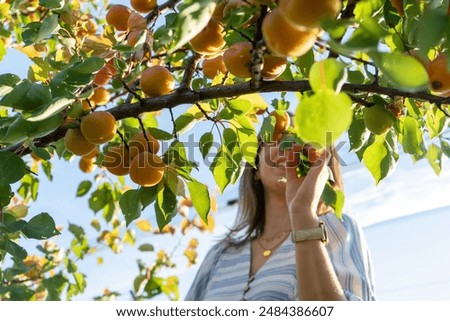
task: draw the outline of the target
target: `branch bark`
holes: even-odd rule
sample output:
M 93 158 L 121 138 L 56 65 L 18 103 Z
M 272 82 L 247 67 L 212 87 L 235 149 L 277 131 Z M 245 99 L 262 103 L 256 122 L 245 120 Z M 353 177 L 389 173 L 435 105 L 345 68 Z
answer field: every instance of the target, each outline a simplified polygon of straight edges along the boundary
M 134 103 L 125 103 L 107 110 L 118 120 L 138 116 L 144 112 L 153 112 L 188 104 L 192 105 L 205 100 L 220 98 L 230 98 L 246 94 L 257 92 L 263 93 L 280 92 L 302 92 L 312 90 L 307 80 L 299 81 L 262 81 L 258 91 L 253 90 L 250 82 L 246 82 L 232 85 L 220 85 L 201 89 L 197 91 L 190 90 L 176 91 L 170 94 L 164 96 L 144 99 L 140 102 Z M 392 88 L 383 87 L 376 83 L 371 84 L 344 84 L 341 90 L 350 94 L 365 93 L 373 93 L 392 97 L 399 96 L 407 98 L 412 98 L 437 104 L 438 106 L 450 104 L 450 98 L 434 96 L 426 92 L 419 92 L 411 93 Z M 67 130 L 67 127 L 63 126 L 51 133 L 34 141 L 36 147 L 44 147 L 62 138 Z M 11 151 L 17 154 L 24 155 L 31 151 L 20 144 L 11 146 L 1 149 Z

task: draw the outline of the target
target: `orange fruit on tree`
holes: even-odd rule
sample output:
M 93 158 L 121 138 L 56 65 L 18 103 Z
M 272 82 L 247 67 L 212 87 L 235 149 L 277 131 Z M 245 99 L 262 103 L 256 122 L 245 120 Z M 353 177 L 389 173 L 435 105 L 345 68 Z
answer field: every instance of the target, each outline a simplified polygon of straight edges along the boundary
M 261 73 L 262 77 L 267 80 L 274 79 L 283 73 L 286 68 L 287 60 L 287 59 L 283 57 L 279 57 L 267 54 L 264 54 L 263 58 L 264 64 L 263 62 L 263 67 Z
M 229 0 L 222 0 L 217 4 L 213 13 L 212 18 L 216 23 L 221 23 L 223 19 L 223 15 L 224 7 L 227 5 L 228 1 Z
M 281 140 L 285 132 L 289 126 L 291 121 L 289 114 L 285 111 L 277 110 L 273 110 L 275 111 L 270 112 L 268 116 L 275 117 L 275 121 L 274 128 L 272 136 L 272 141 L 276 142 Z
M 143 92 L 149 97 L 154 97 L 164 95 L 169 93 L 173 90 L 175 86 L 175 82 L 174 78 L 168 69 L 163 66 L 157 65 L 156 66 L 152 66 L 143 71 L 141 77 L 140 82 L 140 86 Z
M 128 27 L 128 19 L 131 14 L 131 9 L 124 5 L 117 4 L 112 6 L 111 6 L 106 15 L 106 20 L 109 25 L 113 26 L 116 30 L 121 31 L 126 31 Z
M 341 10 L 342 5 L 341 0 L 323 0 L 319 1 L 299 0 L 279 0 L 278 7 L 283 16 L 292 24 L 298 28 L 316 28 L 320 27 L 320 22 L 325 18 L 335 18 Z
M 157 0 L 131 0 L 130 3 L 132 8 L 137 11 L 141 13 L 147 13 L 156 8 L 157 4 Z
M 95 111 L 85 116 L 81 121 L 81 125 L 80 127 L 84 137 L 90 142 L 94 144 L 102 144 L 112 140 L 116 133 L 116 120 L 112 114 L 106 111 Z
M 133 159 L 140 153 L 145 151 L 154 153 L 155 154 L 159 151 L 160 147 L 158 140 L 157 140 L 148 132 L 145 133 L 145 137 L 143 132 L 140 132 L 132 137 L 129 142 L 130 154 L 131 159 Z
M 147 20 L 140 14 L 136 12 L 132 12 L 129 17 L 127 21 L 128 30 L 143 30 L 147 28 Z
M 213 79 L 220 73 L 224 74 L 228 71 L 224 63 L 222 54 L 215 57 L 208 59 L 204 59 L 202 65 L 203 74 L 209 79 Z
M 251 77 L 250 64 L 251 64 L 253 45 L 249 42 L 240 42 L 234 44 L 227 49 L 223 55 L 223 61 L 228 71 L 232 74 L 238 77 L 245 78 Z
M 95 74 L 93 81 L 93 83 L 99 86 L 103 86 L 107 85 L 112 78 L 114 76 L 118 73 L 114 65 L 114 60 L 112 59 L 108 61 L 107 61 L 105 65 Z
M 284 57 L 296 57 L 301 56 L 311 49 L 314 44 L 319 32 L 317 29 L 305 30 L 296 29 L 292 24 L 288 22 L 281 12 L 279 8 L 277 7 L 266 15 L 263 20 L 262 27 L 262 33 L 267 46 L 273 55 Z
M 92 159 L 96 158 L 99 154 L 99 152 L 98 148 L 96 148 L 91 151 L 91 152 L 87 154 L 82 156 L 84 158 L 88 159 Z
M 110 147 L 106 153 L 103 159 L 102 164 L 109 172 L 117 176 L 122 176 L 128 174 L 130 169 L 130 159 L 131 161 L 129 150 L 124 144 L 120 144 L 115 146 Z
M 223 37 L 224 30 L 221 24 L 217 23 L 214 19 L 211 19 L 203 30 L 198 33 L 195 37 L 191 39 L 189 43 L 194 51 L 201 54 L 210 55 L 215 53 L 222 49 L 225 45 L 225 41 Z
M 83 156 L 83 157 L 80 158 L 79 163 L 79 167 L 82 172 L 86 173 L 90 173 L 94 171 L 95 167 L 94 161 L 92 158 L 88 158 Z
M 448 58 L 445 53 L 440 54 L 434 59 L 430 61 L 426 64 L 426 68 L 429 78 L 429 85 L 432 92 L 438 95 L 447 97 L 450 93 L 450 72 L 448 68 Z
M 106 88 L 102 87 L 96 87 L 93 91 L 92 95 L 89 98 L 90 102 L 96 104 L 94 105 L 99 106 L 107 104 L 110 100 L 110 94 L 108 90 Z
M 144 151 L 136 156 L 132 161 L 130 165 L 130 169 L 129 174 L 132 181 L 142 186 L 153 186 L 159 183 L 163 177 L 165 168 L 165 164 L 162 159 L 158 156 L 150 152 Z
M 84 136 L 80 129 L 81 128 L 72 128 L 67 130 L 64 139 L 64 143 L 67 149 L 73 154 L 78 156 L 82 156 L 92 152 L 92 150 L 96 149 L 96 145 L 88 141 Z

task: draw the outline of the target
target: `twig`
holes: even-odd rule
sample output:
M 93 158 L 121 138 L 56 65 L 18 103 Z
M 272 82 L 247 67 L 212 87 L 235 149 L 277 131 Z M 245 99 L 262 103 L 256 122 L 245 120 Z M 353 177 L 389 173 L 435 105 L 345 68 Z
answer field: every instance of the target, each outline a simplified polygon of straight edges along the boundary
M 194 53 L 188 60 L 185 69 L 180 85 L 177 90 L 178 91 L 182 91 L 187 90 L 190 88 L 193 76 L 197 67 L 198 63 L 202 57 L 203 56 L 197 53 Z
M 175 138 L 175 140 L 178 140 L 178 136 L 177 131 L 176 124 L 173 112 L 173 107 L 171 108 L 169 108 L 169 112 L 171 117 L 171 120 L 173 124 L 173 134 Z

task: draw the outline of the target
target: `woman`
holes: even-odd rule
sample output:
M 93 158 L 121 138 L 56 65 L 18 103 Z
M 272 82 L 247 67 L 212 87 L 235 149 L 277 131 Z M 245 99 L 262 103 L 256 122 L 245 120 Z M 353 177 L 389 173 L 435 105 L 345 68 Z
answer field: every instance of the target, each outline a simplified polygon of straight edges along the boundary
M 364 238 L 360 229 L 352 218 L 346 215 L 340 220 L 321 202 L 320 197 L 326 182 L 333 176 L 332 185 L 336 188 L 342 188 L 340 169 L 337 160 L 326 150 L 317 161 L 305 177 L 298 177 L 296 169 L 299 161 L 298 153 L 294 152 L 295 148 L 281 150 L 278 143 L 261 143 L 258 153 L 256 169 L 247 164 L 241 179 L 238 219 L 225 240 L 215 245 L 207 254 L 187 295 L 185 300 L 360 300 L 374 300 L 373 278 L 369 255 Z M 297 237 L 296 241 L 291 240 L 293 231 Z M 326 165 L 330 167 L 332 176 Z

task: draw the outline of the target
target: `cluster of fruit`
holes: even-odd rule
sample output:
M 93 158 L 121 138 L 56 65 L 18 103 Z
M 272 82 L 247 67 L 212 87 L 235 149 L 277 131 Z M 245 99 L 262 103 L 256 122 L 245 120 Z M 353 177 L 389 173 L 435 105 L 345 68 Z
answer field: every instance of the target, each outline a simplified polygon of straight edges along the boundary
M 153 186 L 159 183 L 163 176 L 165 169 L 165 162 L 156 154 L 160 148 L 159 142 L 148 132 L 140 132 L 132 137 L 126 145 L 125 142 L 116 145 L 110 144 L 105 153 L 101 165 L 114 175 L 121 176 L 129 174 L 132 181 L 143 186 Z M 68 129 L 65 136 L 65 145 L 67 149 L 75 155 L 80 156 L 80 168 L 85 172 L 91 172 L 96 158 L 99 154 L 98 145 L 110 142 L 116 134 L 116 120 L 113 115 L 106 111 L 95 111 L 82 118 L 80 127 L 72 128 Z
M 263 37 L 266 45 L 270 51 L 263 54 L 263 65 L 261 73 L 262 78 L 268 80 L 275 79 L 285 70 L 288 57 L 297 57 L 302 55 L 312 48 L 320 32 L 320 22 L 327 17 L 333 18 L 339 13 L 341 6 L 341 1 L 331 0 L 316 2 L 312 4 L 308 1 L 280 0 L 278 5 L 264 16 L 261 28 Z M 218 4 L 212 17 L 207 26 L 190 41 L 190 45 L 195 52 L 209 56 L 203 60 L 203 73 L 208 78 L 214 78 L 219 72 L 224 74 L 228 71 L 235 76 L 242 78 L 251 78 L 251 65 L 253 44 L 248 41 L 234 43 L 230 47 L 223 51 L 225 46 L 223 21 L 234 10 L 242 6 L 258 5 L 274 5 L 276 1 L 266 0 L 254 0 L 250 1 L 238 0 L 223 0 Z

